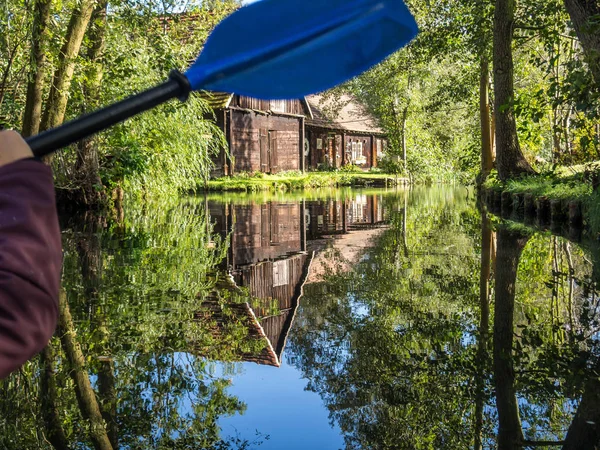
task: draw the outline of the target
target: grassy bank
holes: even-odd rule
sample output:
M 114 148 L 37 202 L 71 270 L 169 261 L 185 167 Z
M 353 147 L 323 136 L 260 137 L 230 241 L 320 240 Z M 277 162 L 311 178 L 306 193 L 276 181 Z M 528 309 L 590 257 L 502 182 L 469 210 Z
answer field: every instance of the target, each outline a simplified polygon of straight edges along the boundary
M 597 187 L 600 171 L 600 164 L 594 163 L 585 165 L 557 168 L 552 172 L 519 178 L 505 182 L 499 180 L 495 172 L 490 175 L 482 187 L 486 190 L 492 190 L 517 194 L 531 194 L 537 198 L 546 198 L 550 200 L 558 200 L 566 202 L 573 201 L 581 202 L 585 226 L 595 233 L 600 233 L 600 191 Z
M 378 173 L 358 172 L 312 172 L 308 173 L 294 172 L 286 172 L 279 174 L 271 175 L 259 173 L 249 174 L 244 173 L 230 177 L 226 177 L 210 180 L 205 184 L 198 185 L 199 189 L 216 192 L 234 191 L 239 192 L 282 191 L 304 190 L 331 187 L 351 186 L 368 187 L 378 187 L 389 186 L 403 183 L 404 179 L 390 175 Z

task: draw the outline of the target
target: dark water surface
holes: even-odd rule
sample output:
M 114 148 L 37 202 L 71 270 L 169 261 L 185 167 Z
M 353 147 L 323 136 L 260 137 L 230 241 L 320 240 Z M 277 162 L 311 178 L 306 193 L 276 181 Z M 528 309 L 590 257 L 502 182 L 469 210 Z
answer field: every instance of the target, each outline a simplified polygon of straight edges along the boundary
M 596 242 L 573 243 L 550 234 L 532 233 L 522 227 L 493 224 L 476 206 L 472 190 L 446 187 L 393 191 L 333 191 L 288 195 L 211 195 L 175 200 L 170 204 L 130 206 L 113 217 L 70 217 L 63 220 L 65 257 L 60 328 L 46 351 L 0 385 L 0 448 L 15 449 L 154 449 L 392 449 L 543 448 L 594 448 L 600 415 L 598 284 L 600 264 Z

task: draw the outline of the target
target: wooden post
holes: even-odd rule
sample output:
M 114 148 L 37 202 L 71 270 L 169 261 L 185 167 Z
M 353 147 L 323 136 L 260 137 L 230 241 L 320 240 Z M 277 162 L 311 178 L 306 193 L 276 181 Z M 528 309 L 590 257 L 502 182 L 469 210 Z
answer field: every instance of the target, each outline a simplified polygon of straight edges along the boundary
M 524 195 L 524 209 L 525 217 L 532 217 L 535 215 L 536 211 L 536 206 L 535 199 L 533 195 L 529 193 Z
M 377 153 L 377 147 L 376 142 L 377 144 L 377 138 L 373 135 L 371 135 L 372 155 L 372 167 L 377 167 L 378 156 Z
M 570 201 L 568 205 L 568 209 L 569 223 L 572 227 L 581 228 L 583 224 L 582 213 L 582 209 L 581 202 L 575 201 Z
M 301 116 L 300 120 L 299 139 L 300 166 L 300 170 L 304 173 L 306 169 L 305 165 L 306 157 L 304 153 L 305 130 L 305 118 Z
M 524 209 L 524 194 L 522 193 L 516 193 L 512 195 L 513 201 L 513 215 L 517 217 L 521 217 L 523 215 Z
M 234 175 L 233 154 L 233 143 L 234 145 L 233 138 L 233 112 L 230 108 L 229 112 L 228 129 L 227 133 L 229 137 L 228 141 L 229 145 L 229 175 Z
M 545 197 L 540 197 L 536 199 L 537 220 L 539 225 L 544 225 L 548 223 L 550 218 L 550 201 Z
M 301 237 L 301 251 L 305 252 L 307 248 L 306 233 L 306 223 L 305 216 L 306 206 L 304 198 L 299 205 L 300 209 L 301 207 L 300 214 L 300 221 L 301 231 L 300 229 Z
M 342 161 L 342 165 L 345 165 L 349 162 L 346 160 L 346 149 L 345 134 L 346 133 L 342 132 L 341 137 L 341 141 Z
M 228 117 L 228 113 L 227 109 L 223 109 L 223 130 L 225 134 L 226 140 L 230 152 L 231 147 L 230 140 L 231 140 L 230 129 L 229 125 L 230 121 Z M 227 149 L 221 149 L 222 157 L 223 173 L 226 177 L 230 172 L 227 155 Z
M 501 216 L 509 216 L 512 210 L 512 195 L 509 191 L 505 191 L 501 193 Z

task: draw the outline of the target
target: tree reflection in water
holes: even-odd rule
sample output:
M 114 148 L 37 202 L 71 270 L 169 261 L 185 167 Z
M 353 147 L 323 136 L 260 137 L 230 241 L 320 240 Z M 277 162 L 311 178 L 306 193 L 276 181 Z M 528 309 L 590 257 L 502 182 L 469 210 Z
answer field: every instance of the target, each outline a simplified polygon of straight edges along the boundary
M 542 235 L 532 236 L 500 227 L 496 241 L 485 213 L 479 222 L 474 210 L 459 197 L 439 199 L 435 206 L 414 197 L 387 198 L 386 211 L 391 212 L 390 227 L 351 271 L 330 270 L 323 282 L 309 286 L 291 343 L 293 359 L 308 379 L 308 388 L 320 394 L 329 409 L 331 420 L 337 422 L 344 433 L 347 448 L 517 448 L 534 447 L 597 448 L 596 426 L 598 413 L 596 360 L 598 323 L 594 271 L 584 250 L 559 238 Z M 492 299 L 493 330 L 489 330 L 489 300 Z
M 215 269 L 223 257 L 226 245 L 217 236 L 213 236 L 202 204 L 191 201 L 153 209 L 153 217 L 145 211 L 130 209 L 127 221 L 115 224 L 107 231 L 105 219 L 90 216 L 74 225 L 64 225 L 64 273 L 60 320 L 56 337 L 42 355 L 0 384 L 1 427 L 0 448 L 15 449 L 53 448 L 58 449 L 83 448 L 110 449 L 243 448 L 260 443 L 262 437 L 221 436 L 218 421 L 221 417 L 244 412 L 245 406 L 238 398 L 227 394 L 228 376 L 215 376 L 208 357 L 227 359 L 226 348 L 214 346 L 215 353 L 201 356 L 193 353 L 193 345 L 211 348 L 214 339 L 201 322 L 194 320 L 201 302 L 215 290 L 218 279 Z
M 238 375 L 240 360 L 276 366 L 291 362 L 307 380 L 307 389 L 319 394 L 350 449 L 425 448 L 597 448 L 600 407 L 598 333 L 600 327 L 597 285 L 600 275 L 599 258 L 591 243 L 577 245 L 554 236 L 535 234 L 521 228 L 492 226 L 485 212 L 478 212 L 465 189 L 419 189 L 372 195 L 355 194 L 351 201 L 342 194 L 331 199 L 207 203 L 201 198 L 145 210 L 130 207 L 124 220 L 109 221 L 92 216 L 64 228 L 65 270 L 59 333 L 42 355 L 0 384 L 0 448 L 19 449 L 255 448 L 266 436 L 222 436 L 219 423 L 223 417 L 244 413 L 247 405 L 227 391 L 233 374 Z

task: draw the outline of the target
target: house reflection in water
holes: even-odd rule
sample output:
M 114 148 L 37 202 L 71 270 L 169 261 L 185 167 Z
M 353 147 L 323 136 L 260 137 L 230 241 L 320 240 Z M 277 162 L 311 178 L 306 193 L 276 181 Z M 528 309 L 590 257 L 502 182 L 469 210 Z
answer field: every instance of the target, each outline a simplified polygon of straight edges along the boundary
M 302 287 L 308 274 L 311 257 L 305 250 L 306 244 L 301 203 L 277 203 L 237 205 L 209 203 L 210 216 L 215 225 L 215 231 L 224 237 L 229 236 L 230 244 L 224 265 L 236 286 L 246 288 L 253 299 L 252 304 L 238 307 L 240 314 L 248 314 L 253 317 L 253 323 L 249 325 L 249 332 L 266 338 L 266 347 L 257 354 L 243 354 L 242 360 L 277 366 L 281 365 L 281 357 L 285 344 L 302 292 Z
M 305 212 L 305 218 L 308 240 L 313 240 L 328 236 L 339 234 L 345 234 L 353 230 L 375 227 L 385 224 L 383 205 L 379 196 L 357 194 L 354 198 L 322 200 L 308 203 Z
M 257 351 L 239 351 L 236 359 L 280 367 L 283 351 L 302 295 L 304 284 L 308 281 L 319 281 L 309 272 L 322 273 L 312 261 L 326 256 L 328 241 L 334 248 L 337 241 L 347 246 L 349 242 L 360 242 L 358 253 L 365 250 L 365 245 L 372 241 L 373 227 L 380 228 L 385 223 L 382 204 L 377 196 L 358 195 L 352 199 L 299 202 L 236 205 L 212 202 L 208 205 L 215 232 L 230 239 L 228 252 L 223 264 L 231 282 L 228 289 L 246 288 L 252 299 L 249 303 L 227 305 L 227 315 L 215 299 L 204 302 L 204 308 L 222 329 L 235 321 L 247 328 L 248 338 L 262 343 Z M 330 239 L 335 235 L 344 235 L 335 240 Z

